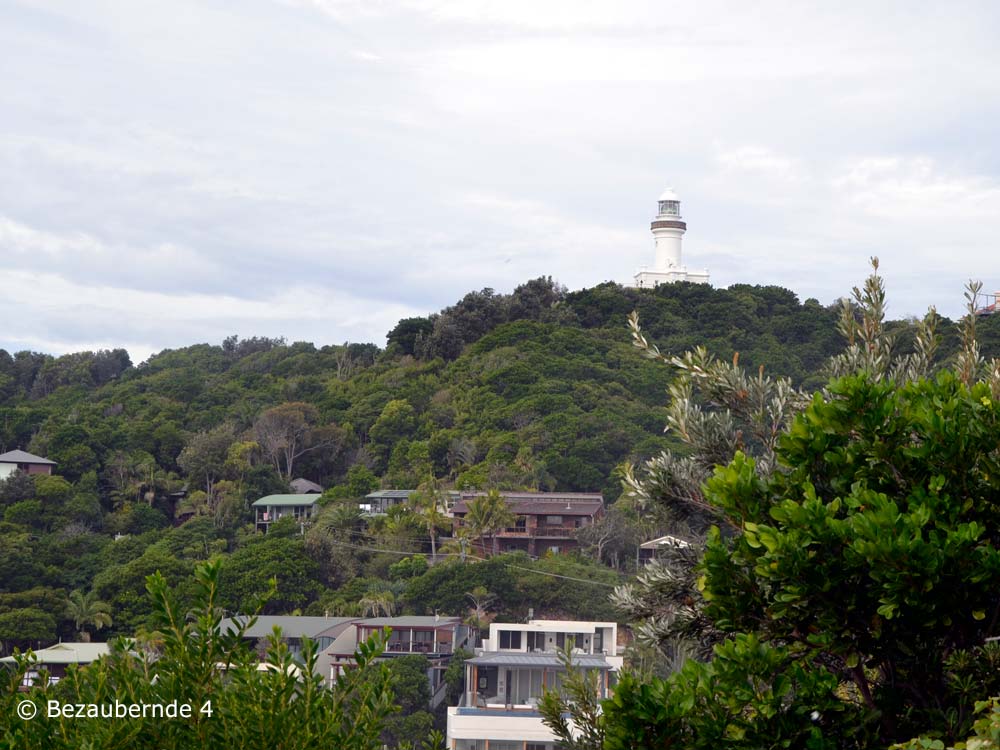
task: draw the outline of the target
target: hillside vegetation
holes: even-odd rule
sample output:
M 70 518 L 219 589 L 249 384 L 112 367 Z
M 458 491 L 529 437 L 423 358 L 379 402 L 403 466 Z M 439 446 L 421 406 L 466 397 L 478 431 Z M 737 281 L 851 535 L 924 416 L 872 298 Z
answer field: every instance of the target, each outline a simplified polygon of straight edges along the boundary
M 331 346 L 257 338 L 167 350 L 134 367 L 123 350 L 54 356 L 0 351 L 0 451 L 19 447 L 58 462 L 57 477 L 16 477 L 0 484 L 0 639 L 6 647 L 83 632 L 129 632 L 146 624 L 149 613 L 142 591 L 145 576 L 159 569 L 183 594 L 197 562 L 226 555 L 219 584 L 230 609 L 263 590 L 270 575 L 279 578 L 279 594 L 268 606 L 271 612 L 359 611 L 369 605 L 400 612 L 468 609 L 467 591 L 480 584 L 492 591 L 496 611 L 611 617 L 604 598 L 525 573 L 510 575 L 511 565 L 616 583 L 620 574 L 584 559 L 536 560 L 505 558 L 507 574 L 471 575 L 407 563 L 406 554 L 425 551 L 426 531 L 414 517 L 391 518 L 377 527 L 364 527 L 350 512 L 350 501 L 377 487 L 415 487 L 433 476 L 445 487 L 601 491 L 612 501 L 621 493 L 615 466 L 679 447 L 664 435 L 666 370 L 639 356 L 628 338 L 627 315 L 637 309 L 647 336 L 674 353 L 700 344 L 725 359 L 738 350 L 742 362 L 812 388 L 826 381 L 820 368 L 842 345 L 835 328 L 837 311 L 781 288 L 738 285 L 725 290 L 685 283 L 642 292 L 608 284 L 569 294 L 548 279 L 537 279 L 504 296 L 485 289 L 432 316 L 399 321 L 383 350 L 369 343 Z M 284 492 L 296 476 L 327 486 L 324 522 L 302 537 L 296 528 L 276 528 L 265 539 L 251 531 L 249 503 L 267 493 Z M 112 624 L 67 616 L 67 600 L 73 591 L 106 605 Z M 979 330 L 985 355 L 1000 353 L 1000 321 L 986 319 Z M 942 357 L 955 352 L 958 341 L 945 321 Z M 893 323 L 905 348 L 910 324 Z

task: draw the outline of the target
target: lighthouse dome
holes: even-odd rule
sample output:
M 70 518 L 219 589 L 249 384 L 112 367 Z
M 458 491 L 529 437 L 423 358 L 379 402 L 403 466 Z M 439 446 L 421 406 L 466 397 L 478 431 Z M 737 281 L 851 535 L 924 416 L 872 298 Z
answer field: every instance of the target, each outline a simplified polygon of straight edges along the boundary
M 676 193 L 672 188 L 667 188 L 660 196 L 657 201 L 679 201 L 679 197 Z

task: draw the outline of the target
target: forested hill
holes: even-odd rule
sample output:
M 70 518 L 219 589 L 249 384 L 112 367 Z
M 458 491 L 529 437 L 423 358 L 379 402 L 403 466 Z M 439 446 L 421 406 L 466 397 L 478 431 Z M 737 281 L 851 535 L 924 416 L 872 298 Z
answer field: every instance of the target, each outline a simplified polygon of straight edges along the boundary
M 346 483 L 352 466 L 355 483 L 412 488 L 430 473 L 461 486 L 504 486 L 619 491 L 611 470 L 625 458 L 643 458 L 663 447 L 665 369 L 641 358 L 631 345 L 625 317 L 638 309 L 645 333 L 665 351 L 679 352 L 700 344 L 728 359 L 737 350 L 743 361 L 808 385 L 820 384 L 823 361 L 842 346 L 835 326 L 837 311 L 781 288 L 737 285 L 725 290 L 687 283 L 635 291 L 611 283 L 568 294 L 549 279 L 537 279 L 504 296 L 485 289 L 430 317 L 402 320 L 389 334 L 385 351 L 367 343 L 325 347 L 257 338 L 167 350 L 134 368 L 123 350 L 53 356 L 0 350 L 0 449 L 22 448 L 58 461 L 60 474 L 74 484 L 85 478 L 107 515 L 134 496 L 169 517 L 175 510 L 166 497 L 186 482 L 200 487 L 207 479 L 234 479 L 233 445 L 244 445 L 240 478 L 249 493 L 283 489 L 288 478 L 303 476 L 327 487 Z M 265 444 L 268 409 L 272 420 L 301 419 L 307 426 L 300 447 L 317 446 L 290 461 Z M 984 320 L 982 339 L 987 351 L 997 349 L 996 321 Z M 943 357 L 958 344 L 946 321 Z M 95 522 L 99 510 L 92 506 L 85 520 Z

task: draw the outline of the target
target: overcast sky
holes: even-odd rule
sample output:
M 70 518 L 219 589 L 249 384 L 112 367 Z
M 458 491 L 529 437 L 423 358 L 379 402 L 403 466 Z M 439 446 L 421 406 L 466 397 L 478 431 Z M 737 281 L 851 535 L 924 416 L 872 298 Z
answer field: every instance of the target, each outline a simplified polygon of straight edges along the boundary
M 993 2 L 602 2 L 530 0 L 290 0 L 0 1 L 0 347 L 54 352 L 125 346 L 136 362 L 163 348 L 257 334 L 325 344 L 364 340 L 384 345 L 384 334 L 401 317 L 433 312 L 477 288 L 507 291 L 528 278 L 549 274 L 574 290 L 609 280 L 625 282 L 654 256 L 649 227 L 659 193 L 670 184 L 683 199 L 685 263 L 711 270 L 713 284 L 779 284 L 829 304 L 863 279 L 870 254 L 881 258 L 894 318 L 921 313 L 932 303 L 952 318 L 960 315 L 963 285 L 971 277 L 1000 289 L 1000 44 L 1000 4 Z

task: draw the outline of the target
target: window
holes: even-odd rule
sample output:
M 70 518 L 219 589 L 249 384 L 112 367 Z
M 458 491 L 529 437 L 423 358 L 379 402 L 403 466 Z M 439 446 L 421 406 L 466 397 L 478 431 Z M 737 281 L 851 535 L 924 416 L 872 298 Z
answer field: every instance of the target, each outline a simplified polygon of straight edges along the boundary
M 603 630 L 598 629 L 594 636 L 594 649 L 595 653 L 601 653 L 603 650 L 603 639 L 604 635 Z
M 661 215 L 671 215 L 675 216 L 679 215 L 679 201 L 668 201 L 659 201 L 659 211 Z
M 562 515 L 550 515 L 545 518 L 546 524 L 553 525 L 562 525 Z
M 501 649 L 521 649 L 521 631 L 500 631 L 499 637 Z

